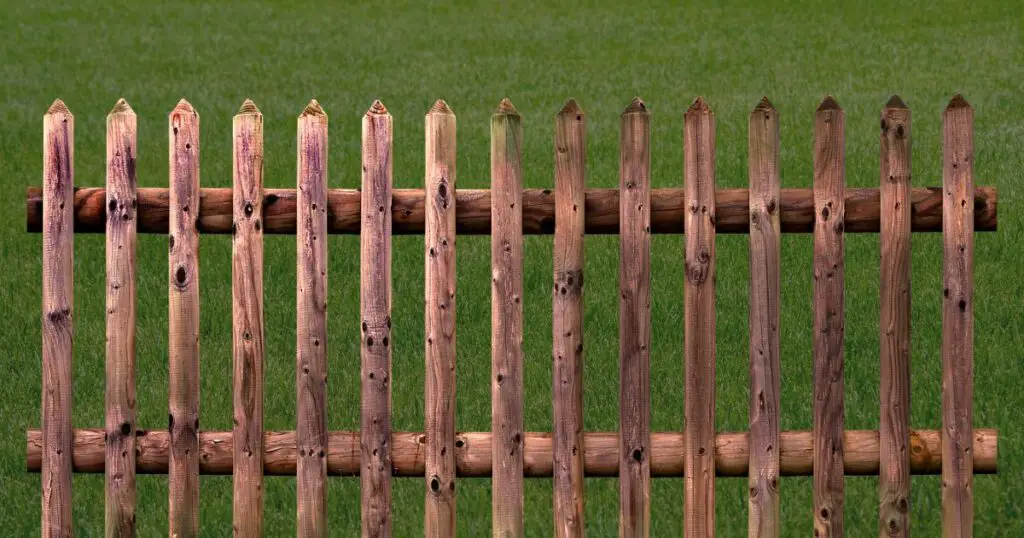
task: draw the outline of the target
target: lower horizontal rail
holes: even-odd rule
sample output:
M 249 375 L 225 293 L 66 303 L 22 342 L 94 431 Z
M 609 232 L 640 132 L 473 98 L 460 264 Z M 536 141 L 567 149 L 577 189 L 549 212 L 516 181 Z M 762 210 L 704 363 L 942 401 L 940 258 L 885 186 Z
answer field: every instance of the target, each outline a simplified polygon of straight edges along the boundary
M 455 456 L 458 477 L 490 477 L 492 467 L 491 432 L 466 432 L 457 434 Z M 875 430 L 847 430 L 844 435 L 844 470 L 846 475 L 877 475 L 879 470 L 879 433 Z M 585 475 L 616 477 L 619 471 L 618 432 L 591 432 L 585 434 Z M 676 477 L 684 475 L 684 432 L 652 433 L 651 474 L 656 477 Z M 395 476 L 424 476 L 425 434 L 395 431 L 391 437 L 393 472 Z M 748 476 L 748 433 L 718 433 L 716 440 L 715 467 L 718 476 Z M 360 432 L 330 432 L 326 457 L 330 475 L 357 475 L 360 468 Z M 137 473 L 166 474 L 168 467 L 169 436 L 167 431 L 136 430 Z M 205 475 L 231 474 L 233 457 L 232 434 L 228 432 L 200 432 L 200 472 Z M 812 474 L 812 433 L 808 431 L 781 432 L 781 475 L 808 475 Z M 294 431 L 265 433 L 264 473 L 268 475 L 294 475 L 296 471 L 296 437 Z M 913 474 L 937 474 L 941 472 L 940 432 L 936 430 L 911 430 L 910 435 L 910 467 Z M 104 433 L 102 429 L 76 429 L 74 433 L 73 468 L 75 472 L 100 473 L 104 471 Z M 552 434 L 531 432 L 524 435 L 524 476 L 529 477 L 552 477 Z M 974 429 L 974 474 L 996 473 L 997 468 L 997 431 L 993 429 Z M 28 430 L 27 435 L 27 467 L 31 473 L 41 469 L 42 439 L 40 430 Z
M 617 234 L 619 230 L 619 189 L 595 188 L 585 192 L 585 234 Z M 880 231 L 880 191 L 876 188 L 847 188 L 846 192 L 844 229 L 847 233 Z M 489 234 L 491 229 L 490 190 L 459 189 L 456 195 L 457 234 Z M 228 188 L 202 188 L 197 226 L 201 233 L 226 234 L 232 231 L 232 190 Z M 785 233 L 810 233 L 814 228 L 813 189 L 781 189 L 779 204 L 781 231 Z M 265 189 L 263 209 L 263 227 L 266 234 L 294 234 L 296 229 L 296 189 Z M 683 233 L 684 190 L 680 188 L 664 188 L 651 190 L 651 233 Z M 716 233 L 749 233 L 749 189 L 718 189 L 716 195 Z M 523 234 L 553 234 L 555 219 L 555 195 L 551 189 L 525 189 L 522 195 Z M 328 189 L 328 234 L 358 234 L 360 230 L 360 191 L 351 189 Z M 106 197 L 104 188 L 76 188 L 74 198 L 74 233 L 104 233 L 106 220 Z M 139 233 L 168 233 L 169 195 L 167 188 L 139 188 L 137 195 L 137 229 Z M 393 234 L 422 234 L 424 230 L 424 194 L 422 189 L 394 189 L 392 201 Z M 942 191 L 940 187 L 912 189 L 910 194 L 912 231 L 942 231 Z M 995 231 L 997 226 L 997 192 L 995 187 L 978 187 L 974 193 L 975 231 Z M 40 187 L 28 187 L 26 198 L 26 225 L 29 232 L 41 232 L 42 214 L 42 192 Z

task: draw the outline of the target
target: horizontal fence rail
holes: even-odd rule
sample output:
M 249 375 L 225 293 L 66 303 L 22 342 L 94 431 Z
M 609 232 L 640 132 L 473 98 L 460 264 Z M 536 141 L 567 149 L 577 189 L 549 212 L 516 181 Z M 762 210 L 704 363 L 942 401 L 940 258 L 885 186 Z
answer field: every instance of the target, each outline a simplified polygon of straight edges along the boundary
M 619 536 L 645 538 L 651 534 L 651 477 L 682 477 L 685 535 L 695 538 L 715 537 L 715 477 L 746 477 L 749 537 L 776 538 L 780 535 L 780 476 L 813 476 L 813 511 L 807 515 L 817 537 L 844 535 L 845 476 L 878 475 L 878 530 L 881 537 L 910 535 L 911 475 L 941 475 L 943 536 L 970 536 L 974 530 L 973 475 L 997 472 L 997 431 L 973 426 L 974 232 L 997 229 L 997 189 L 975 185 L 972 107 L 958 94 L 943 111 L 943 186 L 925 187 L 911 183 L 911 110 L 897 95 L 881 109 L 878 188 L 847 188 L 845 112 L 831 95 L 814 111 L 813 188 L 784 188 L 779 143 L 780 112 L 766 97 L 751 110 L 748 125 L 748 188 L 717 189 L 715 113 L 698 97 L 682 118 L 684 168 L 674 188 L 651 189 L 651 111 L 636 97 L 620 115 L 619 188 L 586 188 L 588 119 L 572 99 L 555 116 L 553 189 L 523 189 L 524 118 L 506 98 L 491 117 L 491 189 L 457 189 L 456 115 L 443 99 L 424 116 L 425 175 L 419 189 L 394 189 L 392 116 L 379 100 L 362 116 L 361 189 L 329 189 L 327 114 L 315 99 L 297 117 L 296 189 L 264 189 L 263 113 L 248 99 L 233 118 L 232 188 L 199 188 L 199 114 L 184 98 L 168 115 L 169 188 L 136 188 L 137 117 L 125 100 L 119 100 L 108 117 L 106 187 L 74 187 L 74 117 L 58 99 L 44 115 L 43 185 L 26 190 L 27 231 L 42 232 L 42 428 L 27 430 L 27 470 L 42 474 L 42 533 L 67 537 L 72 532 L 71 473 L 105 473 L 105 535 L 135 536 L 137 472 L 168 474 L 168 530 L 173 537 L 199 534 L 200 475 L 233 475 L 233 531 L 236 536 L 262 536 L 265 475 L 296 475 L 295 517 L 298 536 L 329 536 L 327 476 L 359 476 L 362 537 L 392 536 L 392 476 L 421 479 L 425 536 L 455 536 L 460 479 L 491 477 L 493 536 L 522 537 L 525 532 L 524 478 L 552 478 L 553 535 L 583 537 L 586 477 L 619 477 Z M 619 431 L 584 431 L 584 235 L 619 234 Z M 491 235 L 491 432 L 456 431 L 456 244 L 459 235 Z M 845 430 L 845 234 L 880 233 L 879 430 Z M 719 432 L 716 427 L 716 236 L 749 233 L 749 432 Z M 72 428 L 73 243 L 74 233 L 106 233 L 106 379 L 104 428 Z M 202 431 L 199 424 L 200 350 L 199 245 L 201 234 L 232 234 L 232 431 Z M 781 431 L 779 315 L 781 233 L 812 233 L 813 342 L 808 374 L 813 380 L 813 431 Z M 168 429 L 139 429 L 135 409 L 136 236 L 140 233 L 168 234 Z M 942 429 L 910 429 L 911 232 L 943 232 Z M 263 263 L 265 234 L 296 236 L 296 431 L 264 431 L 264 333 L 264 324 Z M 651 234 L 686 234 L 677 258 L 685 269 L 678 296 L 683 305 L 685 397 L 680 431 L 651 432 Z M 392 431 L 392 236 L 422 234 L 424 270 L 424 431 Z M 327 332 L 328 234 L 360 234 L 360 312 L 342 316 L 360 327 L 360 431 L 327 431 L 328 372 L 333 356 Z M 553 235 L 551 432 L 525 432 L 523 374 L 524 235 Z
M 489 235 L 491 231 L 491 192 L 486 189 L 460 189 L 456 194 L 456 233 L 471 235 Z M 585 194 L 585 233 L 590 234 L 619 234 L 619 190 L 614 188 L 587 188 Z M 880 229 L 880 190 L 876 188 L 847 188 L 846 193 L 845 232 L 850 233 L 877 233 Z M 684 232 L 684 188 L 660 188 L 651 190 L 651 234 L 678 234 Z M 781 231 L 785 233 L 812 233 L 814 224 L 813 189 L 782 188 L 779 202 Z M 294 234 L 296 230 L 296 189 L 266 188 L 264 192 L 263 222 L 265 234 Z M 749 189 L 717 189 L 715 196 L 717 218 L 716 233 L 745 234 L 749 232 Z M 523 234 L 540 235 L 554 234 L 556 194 L 553 189 L 524 189 L 523 194 Z M 204 234 L 230 234 L 232 221 L 230 188 L 202 188 L 197 227 Z M 420 189 L 394 189 L 391 209 L 394 235 L 422 235 L 424 231 L 424 191 Z M 328 189 L 328 234 L 360 234 L 360 191 L 353 189 Z M 103 233 L 105 229 L 105 189 L 83 187 L 74 189 L 75 233 Z M 942 232 L 942 188 L 913 188 L 909 194 L 912 211 L 911 223 L 913 232 Z M 168 229 L 168 188 L 138 188 L 138 233 L 166 233 Z M 998 191 L 993 187 L 976 187 L 974 195 L 975 231 L 996 231 Z M 28 187 L 26 197 L 26 225 L 29 232 L 42 232 L 42 188 Z
M 459 477 L 492 477 L 492 432 L 460 432 L 455 435 L 455 463 Z M 844 435 L 844 468 L 847 475 L 879 475 L 879 432 L 874 430 L 847 430 Z M 584 437 L 584 470 L 587 477 L 619 477 L 618 432 L 585 432 Z M 681 477 L 684 473 L 684 433 L 680 432 L 652 432 L 650 461 L 651 477 Z M 720 477 L 746 477 L 748 472 L 749 435 L 744 432 L 719 432 L 715 441 L 715 472 Z M 393 432 L 390 441 L 394 476 L 423 477 L 425 466 L 423 447 L 426 440 L 423 432 Z M 785 431 L 780 434 L 780 475 L 785 476 L 808 476 L 812 474 L 812 449 L 813 435 L 811 431 Z M 328 432 L 327 473 L 334 476 L 360 475 L 360 433 L 352 431 Z M 200 474 L 231 475 L 234 450 L 230 431 L 207 431 L 199 434 Z M 938 475 L 942 466 L 940 431 L 936 430 L 909 430 L 910 472 L 920 475 Z M 137 473 L 166 474 L 168 466 L 169 436 L 164 430 L 136 430 Z M 296 475 L 296 432 L 268 432 L 264 444 L 264 473 L 268 475 Z M 80 473 L 104 473 L 104 442 L 102 429 L 75 429 L 73 441 L 73 470 Z M 550 478 L 552 474 L 553 435 L 546 432 L 526 432 L 523 436 L 524 478 Z M 997 473 L 997 430 L 975 428 L 973 438 L 974 474 Z M 27 471 L 41 471 L 42 438 L 40 429 L 27 431 Z

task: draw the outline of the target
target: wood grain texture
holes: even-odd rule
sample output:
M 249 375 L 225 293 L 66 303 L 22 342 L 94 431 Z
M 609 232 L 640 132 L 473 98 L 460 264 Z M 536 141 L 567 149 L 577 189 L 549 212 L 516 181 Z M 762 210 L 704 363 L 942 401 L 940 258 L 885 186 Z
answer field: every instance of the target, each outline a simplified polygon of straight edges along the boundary
M 951 101 L 943 114 L 943 170 L 945 195 L 943 202 L 943 235 L 944 255 L 943 268 L 942 353 L 943 368 L 942 399 L 942 451 L 943 457 L 942 482 L 943 535 L 948 538 L 973 536 L 973 459 L 977 456 L 972 452 L 973 420 L 973 271 L 974 249 L 973 230 L 974 207 L 969 202 L 974 195 L 973 168 L 973 108 L 958 94 Z
M 553 249 L 553 379 L 553 438 L 552 442 L 554 534 L 560 537 L 580 537 L 584 535 L 584 464 L 585 458 L 583 410 L 583 373 L 584 353 L 583 342 L 584 242 L 586 162 L 586 116 L 574 101 L 569 101 L 556 117 L 554 147 L 555 173 L 555 215 Z
M 893 96 L 881 113 L 880 162 L 881 217 L 880 250 L 880 425 L 879 535 L 883 538 L 909 536 L 910 483 L 909 457 L 911 287 L 911 213 L 908 198 L 911 182 L 911 138 L 910 111 L 898 96 Z
M 234 417 L 233 442 L 239 449 L 234 452 L 233 533 L 239 537 L 257 537 L 262 535 L 263 505 L 263 378 L 264 342 L 263 305 L 263 245 L 262 222 L 263 178 L 263 117 L 254 104 L 247 99 L 233 121 L 233 211 L 235 231 L 232 244 L 233 350 L 233 395 Z
M 491 120 L 491 201 L 493 226 L 491 244 L 492 283 L 491 288 L 492 327 L 491 352 L 492 429 L 497 440 L 492 446 L 493 475 L 492 490 L 493 537 L 523 537 L 523 477 L 522 473 L 523 399 L 523 268 L 521 151 L 523 139 L 522 119 L 509 99 L 502 100 Z
M 880 228 L 880 193 L 878 188 L 856 188 L 845 191 L 846 212 L 844 228 L 847 233 L 877 233 Z M 613 188 L 586 189 L 584 205 L 586 209 L 585 231 L 589 234 L 619 234 L 619 192 Z M 486 235 L 491 233 L 490 190 L 462 189 L 457 196 L 457 234 Z M 684 188 L 660 188 L 653 189 L 651 202 L 652 234 L 678 234 L 684 232 Z M 779 208 L 782 233 L 812 233 L 815 220 L 813 193 L 810 188 L 782 189 Z M 749 193 L 748 189 L 717 189 L 716 196 L 716 233 L 749 233 Z M 549 235 L 554 232 L 556 192 L 549 189 L 526 189 L 523 193 L 523 229 L 525 235 Z M 198 225 L 201 232 L 208 234 L 230 234 L 232 225 L 231 188 L 206 188 L 202 190 Z M 328 194 L 328 234 L 360 234 L 360 193 L 353 189 L 329 189 Z M 397 235 L 415 235 L 424 233 L 424 191 L 420 189 L 395 189 L 392 203 L 393 233 Z M 296 229 L 296 194 L 294 189 L 265 189 L 264 231 L 269 234 L 294 234 Z M 940 232 L 942 224 L 942 187 L 911 189 L 912 227 L 913 232 Z M 138 229 L 139 233 L 166 233 L 168 219 L 168 196 L 166 188 L 144 188 L 139 190 Z M 104 232 L 104 191 L 100 188 L 77 188 L 75 195 L 75 233 Z M 975 191 L 975 230 L 996 231 L 998 198 L 996 187 L 978 187 Z M 28 187 L 26 199 L 26 222 L 29 233 L 41 231 L 42 193 L 40 187 Z
M 715 232 L 715 122 L 713 114 L 703 99 L 698 98 L 684 115 L 684 135 L 686 210 L 685 267 L 685 388 L 684 403 L 686 444 L 685 501 L 684 509 L 685 531 L 687 538 L 715 536 L 715 473 L 714 452 L 715 430 Z
M 362 203 L 363 223 L 360 243 L 361 373 L 361 476 L 362 537 L 391 537 L 391 477 L 392 471 L 391 448 L 391 298 L 391 213 L 385 209 L 391 206 L 392 176 L 393 123 L 391 115 L 380 101 L 375 101 L 362 120 Z
M 322 537 L 327 535 L 327 497 L 326 474 L 327 424 L 327 339 L 326 322 L 328 269 L 326 223 L 326 193 L 328 182 L 328 117 L 314 98 L 297 118 L 297 202 L 298 230 L 296 235 L 297 253 L 296 304 L 296 400 L 297 422 L 297 537 Z
M 105 535 L 110 538 L 135 536 L 135 436 L 136 400 L 135 377 L 136 295 L 135 263 L 136 259 L 136 239 L 135 222 L 136 196 L 137 116 L 125 100 L 121 98 L 107 117 L 106 171 L 107 217 L 106 250 L 106 345 L 105 390 L 106 471 L 105 482 Z
M 813 419 L 815 439 L 814 446 L 814 534 L 819 538 L 844 536 L 844 475 L 843 471 L 844 389 L 844 228 L 845 148 L 844 113 L 832 97 L 828 95 L 815 113 L 814 142 L 814 189 L 816 220 L 814 236 L 813 333 Z
M 749 359 L 750 377 L 749 426 L 751 438 L 748 510 L 748 537 L 773 538 L 780 536 L 779 472 L 780 398 L 780 350 L 778 333 L 780 314 L 780 258 L 781 240 L 779 210 L 780 187 L 779 152 L 779 114 L 765 96 L 750 114 L 748 129 L 748 168 L 750 187 L 750 231 L 749 254 L 750 258 Z
M 455 342 L 455 276 L 456 207 L 455 202 L 456 174 L 456 126 L 455 115 L 443 100 L 438 100 L 426 116 L 425 122 L 426 140 L 426 168 L 425 189 L 429 201 L 425 207 L 425 318 L 426 346 L 425 421 L 426 425 L 425 468 L 426 503 L 425 510 L 425 535 L 429 538 L 455 536 L 455 369 L 456 365 Z
M 455 460 L 458 476 L 484 478 L 492 476 L 492 432 L 461 432 L 456 435 Z M 879 474 L 879 431 L 851 430 L 844 433 L 844 470 L 847 475 L 867 476 Z M 585 474 L 592 477 L 615 477 L 620 474 L 619 432 L 587 432 L 584 436 Z M 651 439 L 651 471 L 653 477 L 682 477 L 684 469 L 685 436 L 683 432 L 654 432 Z M 780 471 L 782 476 L 809 476 L 812 472 L 813 435 L 812 431 L 785 431 L 780 434 Z M 393 432 L 391 438 L 394 476 L 423 477 L 426 465 L 424 450 L 426 435 L 422 432 Z M 743 477 L 748 476 L 749 440 L 747 432 L 717 433 L 715 445 L 716 472 L 718 476 Z M 334 476 L 353 476 L 361 472 L 360 432 L 328 432 L 328 474 Z M 203 474 L 224 475 L 232 473 L 233 451 L 232 431 L 200 433 L 200 470 Z M 941 472 L 941 433 L 937 430 L 910 430 L 910 470 L 915 475 L 935 475 Z M 268 475 L 296 475 L 296 432 L 266 432 L 264 447 L 264 472 Z M 137 430 L 137 472 L 151 474 L 167 473 L 169 437 L 165 430 Z M 527 431 L 524 435 L 524 475 L 529 478 L 550 478 L 553 473 L 553 433 Z M 74 435 L 74 471 L 81 473 L 102 473 L 104 469 L 103 429 L 76 429 Z M 995 429 L 975 429 L 973 437 L 974 469 L 975 474 L 997 473 L 998 437 Z M 27 430 L 27 471 L 40 472 L 43 440 L 40 430 Z
M 199 535 L 199 370 L 200 305 L 199 298 L 199 237 L 196 225 L 200 198 L 200 147 L 199 116 L 189 102 L 182 99 L 169 116 L 169 176 L 170 188 L 169 211 L 168 297 L 169 307 L 169 432 L 170 436 L 169 485 L 169 536 L 189 538 Z
M 620 122 L 620 212 L 619 307 L 620 451 L 620 537 L 646 537 L 650 535 L 650 399 L 650 350 L 651 328 L 650 295 L 650 114 L 641 100 L 637 97 L 623 113 Z
M 72 537 L 72 433 L 73 254 L 74 118 L 63 102 L 57 99 L 43 116 L 43 187 L 41 212 L 43 225 L 42 272 L 42 481 L 42 537 Z

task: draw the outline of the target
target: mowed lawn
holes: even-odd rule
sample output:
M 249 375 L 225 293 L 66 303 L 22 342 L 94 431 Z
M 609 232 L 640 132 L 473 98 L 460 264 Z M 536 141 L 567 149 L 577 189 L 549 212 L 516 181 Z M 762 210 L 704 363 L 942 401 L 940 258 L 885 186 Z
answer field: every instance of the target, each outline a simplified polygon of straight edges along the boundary
M 0 28 L 0 216 L 0 420 L 0 528 L 5 536 L 36 536 L 40 523 L 40 475 L 25 472 L 25 429 L 40 427 L 41 236 L 25 233 L 24 187 L 41 184 L 41 117 L 54 98 L 63 98 L 76 117 L 76 184 L 97 187 L 104 183 L 105 115 L 124 96 L 139 115 L 139 186 L 167 186 L 167 113 L 185 95 L 201 114 L 202 186 L 228 187 L 231 179 L 231 116 L 248 96 L 265 114 L 265 186 L 295 187 L 295 118 L 314 96 L 330 115 L 330 186 L 352 188 L 360 181 L 360 116 L 380 97 L 394 116 L 396 188 L 423 186 L 423 116 L 436 98 L 445 98 L 458 117 L 458 187 L 486 189 L 489 184 L 489 117 L 502 97 L 509 96 L 523 116 L 525 185 L 532 188 L 552 187 L 554 115 L 568 97 L 576 98 L 588 117 L 588 186 L 617 186 L 619 114 L 635 95 L 644 98 L 652 114 L 652 181 L 655 188 L 682 186 L 682 114 L 696 96 L 703 95 L 717 114 L 717 182 L 720 187 L 746 187 L 747 116 L 763 94 L 781 111 L 783 187 L 810 187 L 813 109 L 831 92 L 846 111 L 848 186 L 878 186 L 880 109 L 897 92 L 913 109 L 913 185 L 941 185 L 941 109 L 959 91 L 975 106 L 976 183 L 999 187 L 999 232 L 976 235 L 975 425 L 1000 428 L 999 474 L 974 480 L 977 536 L 1024 536 L 1024 447 L 1021 443 L 1022 315 L 1021 184 L 1024 179 L 1024 20 L 1013 2 L 860 2 L 841 7 L 776 1 L 690 6 L 589 2 L 587 6 L 380 2 L 359 6 L 248 2 L 219 7 L 183 2 L 151 2 L 145 7 L 109 2 L 46 3 L 6 2 Z M 846 251 L 846 421 L 848 429 L 877 429 L 879 417 L 878 235 L 850 234 Z M 586 241 L 585 426 L 592 432 L 618 429 L 618 239 L 591 235 Z M 457 428 L 465 432 L 490 430 L 490 329 L 489 238 L 478 236 L 458 239 Z M 681 430 L 683 423 L 683 237 L 655 236 L 652 242 L 652 426 L 655 431 Z M 749 280 L 747 236 L 717 237 L 717 429 L 743 431 L 748 423 L 747 298 Z M 201 429 L 231 429 L 231 337 L 230 236 L 201 239 Z M 407 431 L 423 430 L 423 238 L 408 236 L 394 239 L 393 428 Z M 329 246 L 329 427 L 352 431 L 359 426 L 358 237 L 331 236 Z M 266 237 L 265 286 L 266 362 L 265 427 L 276 430 L 295 429 L 295 238 Z M 102 427 L 104 419 L 104 242 L 99 234 L 75 238 L 74 426 Z M 811 235 L 782 238 L 782 429 L 811 428 Z M 138 425 L 163 429 L 167 423 L 167 238 L 140 234 L 138 246 Z M 915 234 L 913 241 L 912 427 L 940 428 L 941 234 Z M 529 431 L 551 431 L 551 236 L 525 239 L 525 421 Z M 484 536 L 490 533 L 490 482 L 481 478 L 458 481 L 459 535 Z M 618 522 L 618 481 L 586 480 L 586 526 L 590 536 L 616 536 Z M 877 477 L 846 479 L 848 536 L 869 536 L 877 532 Z M 784 478 L 780 483 L 784 535 L 805 537 L 812 532 L 811 478 Z M 231 477 L 203 477 L 200 521 L 206 537 L 231 533 Z M 139 476 L 137 523 L 141 537 L 167 533 L 167 484 L 165 476 Z M 295 535 L 295 480 L 271 476 L 265 483 L 266 536 Z M 653 480 L 652 536 L 680 536 L 682 531 L 683 479 Z M 78 536 L 100 535 L 103 527 L 103 475 L 74 478 L 74 517 Z M 352 477 L 329 480 L 330 534 L 359 535 L 359 481 Z M 421 536 L 425 483 L 412 478 L 394 480 L 394 536 Z M 746 479 L 717 481 L 717 528 L 721 536 L 743 536 L 747 519 Z M 912 480 L 912 528 L 917 536 L 940 535 L 940 480 L 932 475 Z M 527 536 L 552 533 L 551 480 L 530 479 L 525 487 Z

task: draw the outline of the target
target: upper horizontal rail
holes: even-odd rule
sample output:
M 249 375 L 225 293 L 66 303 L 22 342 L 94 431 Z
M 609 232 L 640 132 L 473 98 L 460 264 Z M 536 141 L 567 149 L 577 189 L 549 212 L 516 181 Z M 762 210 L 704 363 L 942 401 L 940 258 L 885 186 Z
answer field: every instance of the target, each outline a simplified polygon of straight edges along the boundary
M 461 189 L 456 192 L 457 234 L 488 235 L 491 227 L 490 190 Z M 846 189 L 845 232 L 850 233 L 878 232 L 880 227 L 880 194 L 877 188 Z M 618 188 L 586 189 L 586 234 L 617 234 L 619 230 L 619 201 Z M 683 233 L 684 188 L 663 188 L 651 190 L 651 233 Z M 203 233 L 224 234 L 232 231 L 231 188 L 205 188 L 201 190 L 198 228 Z M 787 233 L 810 233 L 814 225 L 813 189 L 781 189 L 780 214 L 782 232 Z M 749 233 L 749 189 L 718 189 L 717 194 L 716 233 Z M 358 234 L 360 225 L 360 191 L 353 189 L 329 189 L 328 194 L 328 234 Z M 264 232 L 270 234 L 295 234 L 296 194 L 295 189 L 265 189 L 263 220 Z M 530 235 L 553 234 L 555 220 L 555 193 L 548 189 L 526 189 L 523 193 L 523 233 Z M 396 189 L 392 195 L 393 234 L 422 234 L 424 223 L 423 189 Z M 167 188 L 139 188 L 138 192 L 137 229 L 139 233 L 168 233 L 168 194 Z M 76 233 L 101 233 L 105 231 L 105 188 L 77 188 L 75 192 L 74 229 Z M 918 232 L 938 232 L 942 230 L 942 192 L 940 187 L 914 188 L 911 193 L 912 230 Z M 997 190 L 993 187 L 976 187 L 974 204 L 976 231 L 995 231 L 997 227 Z M 28 232 L 40 232 L 42 221 L 42 189 L 29 186 L 26 198 L 26 218 Z

